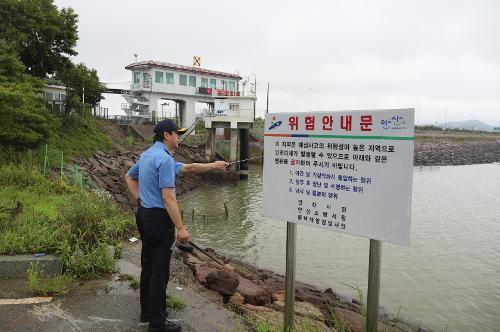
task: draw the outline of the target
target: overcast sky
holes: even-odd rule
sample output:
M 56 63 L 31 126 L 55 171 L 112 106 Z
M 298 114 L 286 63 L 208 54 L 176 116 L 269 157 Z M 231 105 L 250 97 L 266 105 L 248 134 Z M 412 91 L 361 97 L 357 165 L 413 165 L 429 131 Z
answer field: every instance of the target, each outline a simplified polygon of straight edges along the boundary
M 79 15 L 79 39 L 76 60 L 97 69 L 102 82 L 126 82 L 131 80 L 131 73 L 123 68 L 134 61 L 133 53 L 137 53 L 140 60 L 155 60 L 191 66 L 192 55 L 201 56 L 203 68 L 239 73 L 243 76 L 254 73 L 257 77 L 258 91 L 257 114 L 263 114 L 266 107 L 266 84 L 270 82 L 269 112 L 317 111 L 409 107 L 416 107 L 418 123 L 444 122 L 445 112 L 449 122 L 474 118 L 500 126 L 500 1 L 379 0 L 365 1 L 235 1 L 201 1 L 55 0 L 58 7 L 73 7 Z

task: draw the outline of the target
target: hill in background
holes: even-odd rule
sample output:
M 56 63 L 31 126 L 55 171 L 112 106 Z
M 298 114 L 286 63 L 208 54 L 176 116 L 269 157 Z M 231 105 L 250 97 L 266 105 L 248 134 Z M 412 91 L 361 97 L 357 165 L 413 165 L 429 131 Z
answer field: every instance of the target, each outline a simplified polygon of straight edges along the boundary
M 453 129 L 459 129 L 470 130 L 481 131 L 492 132 L 494 128 L 494 127 L 491 126 L 481 121 L 477 120 L 466 120 L 468 121 L 450 122 L 445 124 L 441 124 L 438 126 L 442 128 Z

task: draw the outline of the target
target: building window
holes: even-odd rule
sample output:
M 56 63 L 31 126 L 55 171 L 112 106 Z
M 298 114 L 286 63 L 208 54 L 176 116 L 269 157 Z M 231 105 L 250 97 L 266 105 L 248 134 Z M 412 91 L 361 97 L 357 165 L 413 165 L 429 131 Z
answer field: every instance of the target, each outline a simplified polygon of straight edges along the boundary
M 230 108 L 228 108 L 232 111 L 239 111 L 239 103 L 230 103 Z
M 163 83 L 163 72 L 155 71 L 155 83 Z
M 201 87 L 204 88 L 208 88 L 208 78 L 201 78 Z
M 166 76 L 166 84 L 174 84 L 174 74 L 172 73 L 168 73 L 167 71 Z
M 222 86 L 222 90 L 227 90 L 227 81 L 223 80 L 221 80 Z
M 179 84 L 185 86 L 187 86 L 187 75 L 180 74 L 179 79 Z
M 196 76 L 189 76 L 189 86 L 192 87 L 196 87 Z
M 144 82 L 148 82 L 150 81 L 150 77 L 149 73 L 145 72 L 144 74 L 143 72 L 143 80 Z
M 210 88 L 212 89 L 216 89 L 216 79 L 210 79 Z
M 134 73 L 134 83 L 139 83 L 140 81 L 140 73 L 141 72 L 137 71 L 135 72 Z
M 235 82 L 233 81 L 229 81 L 229 90 L 233 92 L 235 91 Z

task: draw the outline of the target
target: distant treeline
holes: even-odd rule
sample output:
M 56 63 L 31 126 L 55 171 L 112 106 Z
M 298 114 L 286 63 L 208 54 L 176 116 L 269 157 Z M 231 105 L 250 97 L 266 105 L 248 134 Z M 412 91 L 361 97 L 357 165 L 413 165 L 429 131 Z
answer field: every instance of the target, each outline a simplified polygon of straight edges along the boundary
M 495 132 L 486 131 L 480 130 L 462 129 L 458 128 L 444 128 L 432 125 L 428 125 L 418 126 L 419 125 L 415 126 L 415 130 L 429 130 L 446 131 L 451 132 L 480 133 L 495 134 Z

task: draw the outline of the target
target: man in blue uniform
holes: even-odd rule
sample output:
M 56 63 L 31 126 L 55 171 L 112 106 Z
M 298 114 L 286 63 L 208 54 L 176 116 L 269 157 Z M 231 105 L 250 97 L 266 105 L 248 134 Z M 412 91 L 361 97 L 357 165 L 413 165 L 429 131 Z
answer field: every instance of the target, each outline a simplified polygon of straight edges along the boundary
M 184 133 L 186 129 L 179 129 L 172 119 L 167 119 L 159 122 L 155 127 L 155 143 L 141 155 L 137 163 L 132 166 L 125 177 L 128 188 L 140 204 L 136 217 L 138 229 L 142 239 L 141 260 L 140 300 L 141 310 L 140 322 L 149 322 L 149 331 L 181 331 L 181 325 L 166 319 L 166 289 L 169 278 L 171 253 L 176 239 L 181 242 L 189 242 L 189 234 L 183 225 L 175 193 L 175 179 L 179 174 L 190 173 L 199 173 L 217 169 L 226 170 L 230 165 L 223 161 L 203 164 L 194 163 L 186 164 L 176 162 L 173 157 L 173 153 L 178 146 L 179 135 Z

